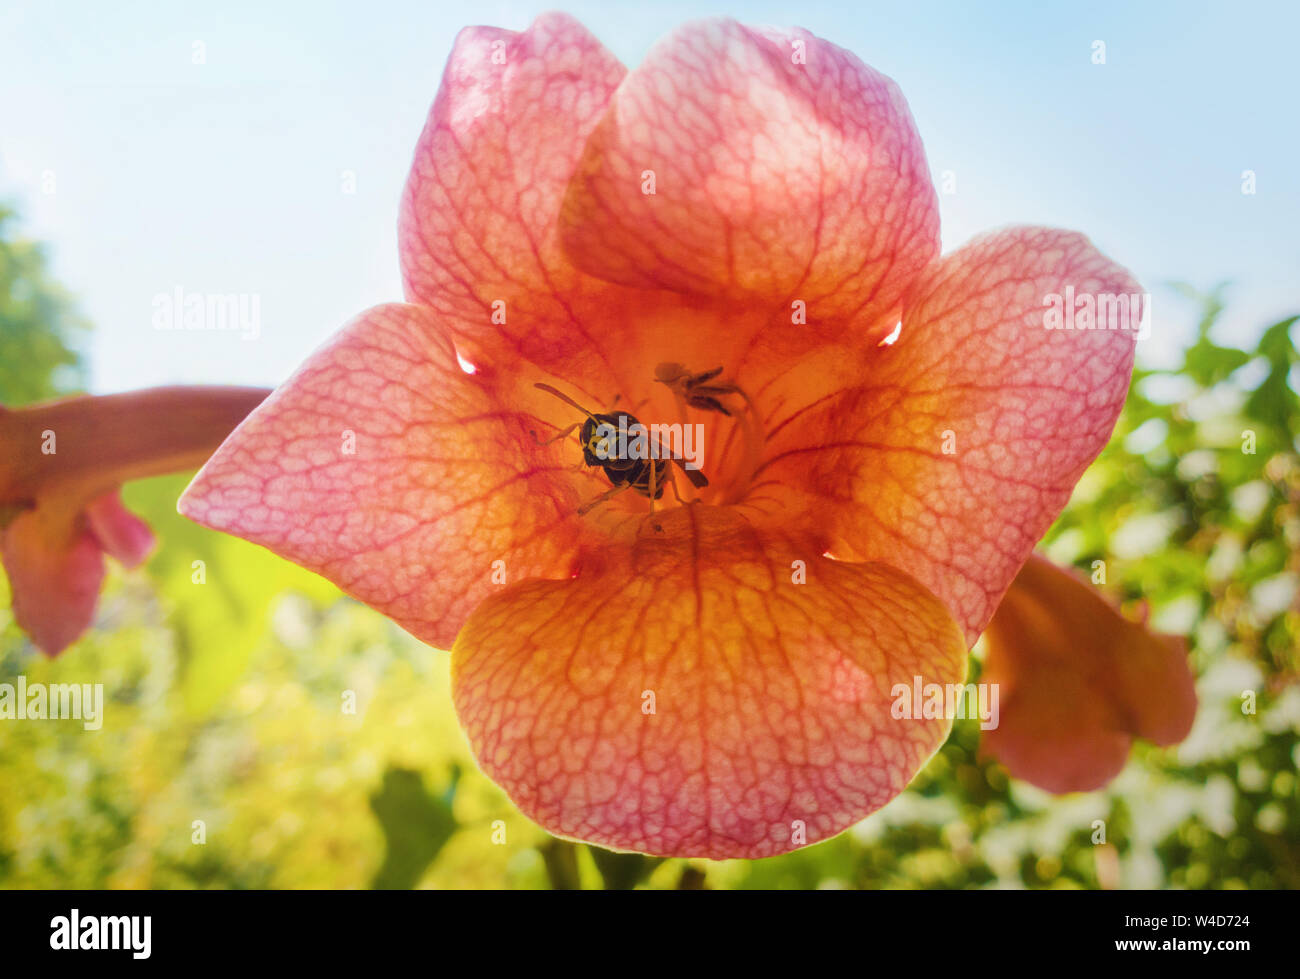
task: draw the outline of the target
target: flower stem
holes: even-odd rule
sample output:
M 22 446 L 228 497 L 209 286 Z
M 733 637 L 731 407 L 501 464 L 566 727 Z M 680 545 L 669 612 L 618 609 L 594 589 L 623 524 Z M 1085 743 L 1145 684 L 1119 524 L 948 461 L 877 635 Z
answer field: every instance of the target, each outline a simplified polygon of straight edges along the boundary
M 199 468 L 234 428 L 270 393 L 268 389 L 226 386 L 157 387 L 104 396 L 79 396 L 10 410 L 0 409 L 0 503 L 21 503 L 61 488 L 76 487 L 77 495 L 89 498 L 129 480 Z

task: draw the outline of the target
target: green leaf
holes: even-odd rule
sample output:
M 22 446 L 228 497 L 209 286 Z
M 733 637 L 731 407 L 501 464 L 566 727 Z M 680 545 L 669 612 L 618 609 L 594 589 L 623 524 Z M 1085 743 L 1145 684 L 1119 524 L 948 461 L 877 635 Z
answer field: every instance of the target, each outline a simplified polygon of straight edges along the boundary
M 1208 337 L 1202 336 L 1195 344 L 1186 351 L 1184 366 L 1185 372 L 1189 375 L 1202 387 L 1211 387 L 1224 380 L 1251 359 L 1251 355 L 1247 352 L 1214 344 Z
M 371 796 L 370 805 L 384 832 L 386 844 L 385 858 L 372 883 L 373 889 L 412 889 L 457 828 L 451 805 L 460 771 L 453 766 L 450 786 L 442 796 L 435 796 L 428 792 L 420 772 L 391 766 L 386 769 L 380 791 Z
M 1265 331 L 1256 350 L 1275 367 L 1288 367 L 1300 359 L 1290 335 L 1290 328 L 1300 319 L 1300 315 L 1293 315 L 1271 326 Z
M 663 858 L 651 857 L 637 853 L 627 853 L 611 851 L 597 846 L 589 846 L 588 850 L 602 878 L 605 890 L 630 890 L 640 883 L 661 863 Z
M 1248 398 L 1245 405 L 1246 414 L 1271 426 L 1281 435 L 1283 443 L 1289 443 L 1294 436 L 1300 401 L 1290 385 L 1290 372 L 1299 358 L 1290 337 L 1290 329 L 1300 316 L 1292 316 L 1273 325 L 1266 330 L 1258 346 L 1258 353 L 1266 359 L 1270 366 L 1269 374 Z

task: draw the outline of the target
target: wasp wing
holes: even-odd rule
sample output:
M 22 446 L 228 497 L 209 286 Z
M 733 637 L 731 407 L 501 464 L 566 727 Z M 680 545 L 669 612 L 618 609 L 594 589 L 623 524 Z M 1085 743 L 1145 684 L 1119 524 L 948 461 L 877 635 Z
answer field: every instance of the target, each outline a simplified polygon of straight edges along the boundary
M 698 489 L 706 488 L 709 484 L 708 480 L 700 470 L 689 468 L 679 460 L 673 458 L 673 460 L 691 483 Z

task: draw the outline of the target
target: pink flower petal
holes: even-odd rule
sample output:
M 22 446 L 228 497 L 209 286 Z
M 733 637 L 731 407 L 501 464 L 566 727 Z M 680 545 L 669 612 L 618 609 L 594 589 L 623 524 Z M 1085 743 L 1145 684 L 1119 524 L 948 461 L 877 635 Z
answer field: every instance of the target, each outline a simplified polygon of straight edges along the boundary
M 609 287 L 577 272 L 560 250 L 556 222 L 562 197 L 586 140 L 626 69 L 576 21 L 564 14 L 544 14 L 524 33 L 485 27 L 466 28 L 459 34 L 417 150 L 402 202 L 399 242 L 407 298 L 444 313 L 444 324 L 473 363 L 526 359 L 569 374 L 576 382 L 587 363 L 599 368 L 598 343 L 589 336 L 590 319 Z
M 102 553 L 96 538 L 85 529 L 82 521 L 70 519 L 55 506 L 45 506 L 21 512 L 0 534 L 0 552 L 11 589 L 13 612 L 17 623 L 40 649 L 50 656 L 58 655 L 88 627 L 92 619 L 104 573 Z
M 896 344 L 879 348 L 863 369 L 847 356 L 840 366 L 825 358 L 818 362 L 828 374 L 840 370 L 839 391 L 811 403 L 796 390 L 770 397 L 785 405 L 769 426 L 769 456 L 753 492 L 782 494 L 788 504 L 816 514 L 817 524 L 832 534 L 831 551 L 850 560 L 883 560 L 913 575 L 947 604 L 973 644 L 1032 548 L 1063 507 L 1080 475 L 1108 440 L 1128 388 L 1134 352 L 1133 331 L 1045 329 L 1045 298 L 1051 294 L 1136 294 L 1141 290 L 1127 272 L 1100 254 L 1081 234 L 1038 228 L 1018 228 L 987 235 L 931 266 L 921 278 Z
M 855 332 L 884 336 L 895 324 L 905 291 L 920 269 L 938 253 L 938 210 L 921 143 L 898 86 L 843 49 L 803 31 L 758 31 L 726 19 L 687 23 L 657 45 L 621 85 L 589 142 L 565 201 L 561 222 L 564 245 L 582 269 L 614 282 L 728 298 L 735 305 L 756 300 L 784 316 L 783 328 L 807 335 L 841 333 L 852 324 Z M 799 299 L 807 305 L 807 324 L 793 327 L 791 303 Z
M 511 372 L 463 370 L 437 315 L 424 307 L 394 304 L 373 308 L 350 323 L 242 423 L 205 466 L 179 501 L 180 512 L 205 525 L 244 537 L 326 577 L 429 643 L 448 648 L 466 616 L 487 595 L 526 576 L 569 576 L 583 536 L 597 533 L 595 524 L 577 518 L 578 497 L 572 475 L 532 433 L 538 420 L 513 405 L 527 403 L 520 388 L 538 402 L 551 401 Z
M 87 505 L 84 511 L 90 530 L 105 553 L 115 558 L 128 568 L 138 566 L 155 546 L 155 538 L 148 525 L 126 509 L 121 500 L 119 491 L 115 490 L 96 499 Z
M 965 648 L 958 627 L 928 591 L 890 567 L 827 561 L 813 540 L 761 532 L 727 509 L 699 505 L 667 511 L 660 531 L 611 551 L 604 566 L 570 580 L 524 582 L 490 597 L 474 612 L 453 648 L 453 697 L 480 766 L 525 813 L 555 834 L 646 853 L 717 858 L 767 856 L 828 839 L 898 794 L 947 736 L 950 719 L 896 714 L 894 685 L 959 683 L 966 671 Z

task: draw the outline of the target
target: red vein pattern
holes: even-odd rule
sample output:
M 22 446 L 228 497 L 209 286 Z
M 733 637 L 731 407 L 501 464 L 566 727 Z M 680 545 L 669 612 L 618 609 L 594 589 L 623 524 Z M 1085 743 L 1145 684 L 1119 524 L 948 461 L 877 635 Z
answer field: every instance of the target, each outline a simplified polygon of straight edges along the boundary
M 837 556 L 888 562 L 916 577 L 946 603 L 974 643 L 1018 569 L 1066 502 L 1076 481 L 1108 440 L 1127 391 L 1135 343 L 1131 330 L 1052 331 L 1044 327 L 1044 297 L 1073 286 L 1077 293 L 1138 293 L 1129 273 L 1101 255 L 1081 234 L 1021 227 L 985 236 L 933 264 L 922 276 L 904 318 L 900 341 L 877 350 L 860 374 L 810 401 L 811 407 L 787 408 L 774 426 L 766 464 L 759 478 L 805 496 L 803 507 L 819 511 Z
M 588 143 L 560 215 L 564 244 L 581 268 L 612 281 L 786 307 L 797 298 L 807 304 L 808 322 L 799 332 L 842 335 L 848 329 L 878 338 L 893 327 L 905 290 L 920 269 L 938 254 L 938 210 L 921 143 L 899 88 L 847 51 L 803 31 L 754 30 L 728 20 L 688 24 L 658 43 L 619 89 Z M 656 194 L 642 193 L 642 172 L 655 172 Z
M 946 611 L 924 588 L 884 565 L 855 565 L 822 559 L 809 541 L 758 533 L 742 518 L 722 508 L 700 507 L 670 511 L 662 530 L 625 549 L 599 574 L 571 581 L 525 582 L 489 599 L 474 612 L 452 651 L 455 706 L 480 763 L 525 813 L 557 834 L 648 853 L 719 858 L 766 856 L 831 837 L 896 796 L 947 736 L 950 720 L 891 716 L 891 687 L 914 682 L 958 683 L 965 674 L 965 644 Z M 806 582 L 794 583 L 793 561 L 805 561 Z
M 183 513 L 260 543 L 328 577 L 433 644 L 453 647 L 453 698 L 478 760 L 523 810 L 553 832 L 624 849 L 695 857 L 764 856 L 829 837 L 901 792 L 946 735 L 949 721 L 893 717 L 892 685 L 962 680 L 965 650 L 1113 427 L 1132 370 L 1131 334 L 1045 331 L 1042 300 L 1051 292 L 1136 292 L 1130 277 L 1076 234 L 1013 228 L 938 260 L 937 206 L 917 134 L 897 87 L 846 52 L 803 32 L 754 31 L 725 20 L 686 25 L 629 74 L 570 17 L 547 14 L 522 34 L 475 27 L 459 36 L 417 152 L 401 210 L 400 243 L 409 305 L 378 306 L 349 325 L 236 431 L 181 499 Z M 532 385 L 541 380 L 601 411 L 621 395 L 645 422 L 679 420 L 669 390 L 651 380 L 659 360 L 724 370 L 748 390 L 766 436 L 708 417 L 708 489 L 699 503 L 646 516 L 646 500 L 629 492 L 579 519 L 576 507 L 605 488 L 573 443 L 538 444 L 582 416 Z M 656 171 L 656 194 L 641 193 L 644 169 Z M 807 323 L 792 321 L 793 300 L 807 303 Z M 876 345 L 903 318 L 899 342 Z
M 485 379 L 463 372 L 438 317 L 425 307 L 394 304 L 374 308 L 349 324 L 248 418 L 205 466 L 180 502 L 181 513 L 207 526 L 231 530 L 325 576 L 352 595 L 384 612 L 421 639 L 447 649 L 472 608 L 504 580 L 569 573 L 586 527 L 575 515 L 578 497 L 567 472 L 541 452 L 529 430 L 537 422 L 530 416 L 504 407 Z

